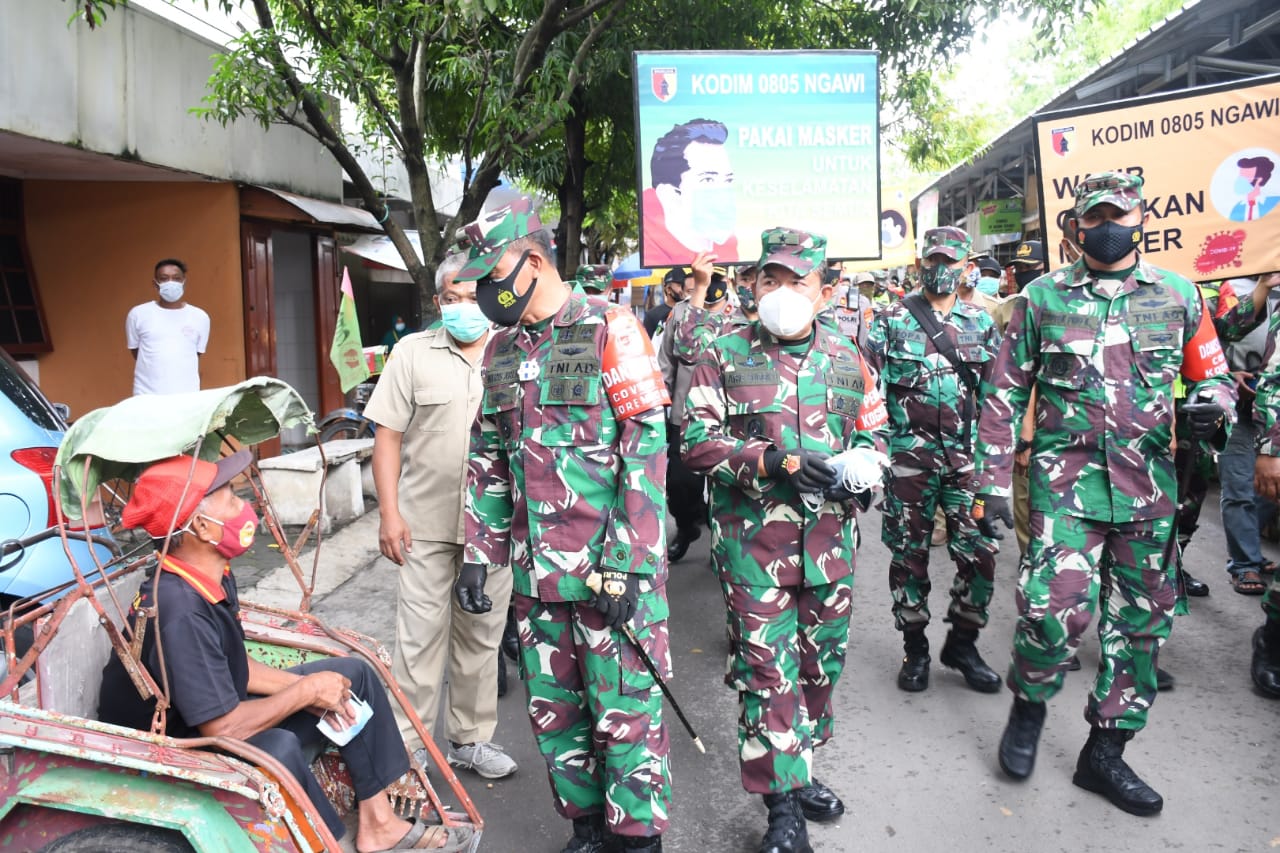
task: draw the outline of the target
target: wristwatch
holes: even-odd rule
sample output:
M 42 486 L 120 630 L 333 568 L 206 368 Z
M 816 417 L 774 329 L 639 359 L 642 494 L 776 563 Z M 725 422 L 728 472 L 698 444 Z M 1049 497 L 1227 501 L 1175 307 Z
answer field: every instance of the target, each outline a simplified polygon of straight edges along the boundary
M 1017 440 L 1015 448 L 1015 453 L 1021 453 L 1030 449 L 1032 445 L 1031 440 L 1020 437 Z

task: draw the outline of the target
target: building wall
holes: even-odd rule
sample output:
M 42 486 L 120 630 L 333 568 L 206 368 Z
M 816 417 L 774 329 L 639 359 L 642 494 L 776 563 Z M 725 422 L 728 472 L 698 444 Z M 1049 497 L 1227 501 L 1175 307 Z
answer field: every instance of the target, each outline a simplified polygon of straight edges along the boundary
M 125 342 L 125 317 L 132 306 L 154 298 L 153 267 L 160 258 L 177 257 L 189 266 L 186 300 L 209 313 L 211 321 L 210 343 L 201 363 L 202 387 L 215 387 L 240 381 L 245 375 L 238 190 L 233 184 L 26 181 L 24 185 L 25 220 L 29 250 L 54 348 L 53 353 L 37 356 L 40 385 L 50 399 L 71 405 L 73 419 L 96 407 L 113 404 L 131 393 L 133 361 Z
M 1 130 L 120 158 L 226 180 L 266 185 L 332 201 L 342 200 L 341 169 L 320 144 L 297 129 L 275 125 L 266 132 L 249 118 L 224 126 L 191 113 L 204 99 L 215 56 L 223 48 L 147 11 L 127 7 L 109 10 L 105 24 L 92 32 L 81 19 L 67 26 L 74 4 L 41 0 L 0 2 L 0 125 Z

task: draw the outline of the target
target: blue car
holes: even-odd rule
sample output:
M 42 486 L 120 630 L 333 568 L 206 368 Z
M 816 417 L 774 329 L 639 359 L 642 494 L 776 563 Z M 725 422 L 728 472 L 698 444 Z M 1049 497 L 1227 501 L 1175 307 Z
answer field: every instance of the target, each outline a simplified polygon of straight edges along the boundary
M 20 598 L 41 597 L 43 592 L 73 580 L 74 575 L 56 526 L 53 475 L 54 458 L 67 426 L 63 416 L 7 354 L 0 349 L 0 606 L 6 607 Z M 95 571 L 95 563 L 82 529 L 69 536 L 75 562 L 88 577 Z M 114 557 L 110 532 L 103 526 L 90 532 L 103 541 L 93 546 L 99 562 L 105 563 Z

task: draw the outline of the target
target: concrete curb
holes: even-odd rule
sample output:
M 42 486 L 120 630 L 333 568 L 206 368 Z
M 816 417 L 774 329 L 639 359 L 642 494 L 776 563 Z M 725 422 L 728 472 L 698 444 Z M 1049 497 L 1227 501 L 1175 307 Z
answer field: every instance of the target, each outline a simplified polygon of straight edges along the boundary
M 378 536 L 379 514 L 375 511 L 365 514 L 334 534 L 322 539 L 320 561 L 316 571 L 316 585 L 313 594 L 313 606 L 379 557 Z M 246 601 L 267 606 L 296 610 L 301 600 L 301 591 L 287 565 L 282 562 L 277 568 L 267 571 L 255 585 L 243 591 L 242 596 Z M 308 549 L 298 559 L 305 578 L 309 578 L 315 551 Z

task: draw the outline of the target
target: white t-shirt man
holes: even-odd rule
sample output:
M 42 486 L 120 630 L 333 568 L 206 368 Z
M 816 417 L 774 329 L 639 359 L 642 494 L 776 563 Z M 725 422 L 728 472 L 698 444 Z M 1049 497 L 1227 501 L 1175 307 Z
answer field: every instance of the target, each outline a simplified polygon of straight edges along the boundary
M 210 330 L 210 318 L 204 310 L 188 304 L 173 309 L 165 308 L 152 300 L 132 308 L 126 320 L 127 347 L 137 352 L 132 394 L 166 394 L 196 391 L 200 389 L 199 368 L 199 355 L 206 351 Z

